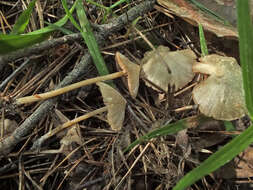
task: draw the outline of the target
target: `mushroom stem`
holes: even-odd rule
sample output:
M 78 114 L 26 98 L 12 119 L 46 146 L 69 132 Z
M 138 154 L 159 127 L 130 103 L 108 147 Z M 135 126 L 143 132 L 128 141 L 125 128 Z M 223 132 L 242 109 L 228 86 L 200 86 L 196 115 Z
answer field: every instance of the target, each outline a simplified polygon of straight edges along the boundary
M 50 131 L 44 135 L 39 138 L 39 139 L 35 141 L 31 149 L 34 150 L 40 148 L 43 142 L 49 138 L 55 135 L 61 131 L 69 127 L 70 127 L 79 122 L 87 119 L 96 115 L 104 112 L 108 110 L 107 106 L 106 106 L 104 107 L 103 107 L 93 111 L 81 116 L 69 121 L 65 122 L 64 124 L 57 127 L 51 131 Z
M 116 72 L 111 74 L 98 77 L 85 80 L 69 85 L 65 87 L 61 88 L 48 92 L 40 94 L 36 94 L 31 96 L 28 96 L 16 99 L 16 101 L 15 103 L 19 105 L 22 104 L 35 102 L 48 99 L 65 93 L 81 87 L 95 83 L 102 81 L 111 80 L 122 76 L 126 73 L 123 71 L 119 71 L 121 72 Z
M 193 72 L 198 73 L 207 74 L 209 75 L 216 74 L 216 70 L 214 66 L 210 64 L 204 63 L 196 63 L 198 64 L 194 64 L 193 67 Z

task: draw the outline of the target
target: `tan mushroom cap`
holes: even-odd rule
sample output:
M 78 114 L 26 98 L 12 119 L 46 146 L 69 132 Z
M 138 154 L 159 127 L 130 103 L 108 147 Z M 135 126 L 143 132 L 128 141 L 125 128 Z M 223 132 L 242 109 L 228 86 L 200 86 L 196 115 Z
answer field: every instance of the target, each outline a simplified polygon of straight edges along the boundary
M 142 71 L 145 78 L 154 84 L 159 87 L 166 92 L 168 91 L 168 86 L 170 77 L 168 69 L 166 65 L 162 62 L 161 61 L 162 59 L 160 55 L 161 53 L 161 51 L 169 52 L 170 51 L 169 48 L 162 46 L 160 46 L 155 50 L 147 52 L 144 54 L 144 58 L 142 60 Z M 145 84 L 155 90 L 158 90 L 153 85 L 145 81 Z
M 108 110 L 107 115 L 108 122 L 112 129 L 116 131 L 118 131 L 122 128 L 125 115 L 126 100 L 124 98 L 119 92 L 107 84 L 102 82 L 97 82 L 99 83 L 95 83 L 99 86 L 103 99 L 104 103 L 107 107 Z
M 139 84 L 140 66 L 136 64 L 135 64 L 129 60 L 126 56 L 122 55 L 120 52 L 116 52 L 115 58 L 117 63 L 123 71 L 124 72 L 127 74 L 128 86 L 129 91 L 131 96 L 134 98 L 136 98 L 138 92 Z
M 192 71 L 192 66 L 195 61 L 196 56 L 192 50 L 188 49 L 184 50 L 172 51 L 167 47 L 163 46 L 159 46 L 157 49 L 146 53 L 142 61 L 143 65 L 142 69 L 145 77 L 154 84 L 162 89 L 167 92 L 168 90 L 168 85 L 175 86 L 175 91 L 183 87 L 193 79 L 194 75 Z M 153 87 L 148 83 L 145 84 L 155 89 L 157 89 Z
M 234 58 L 230 57 L 225 57 L 214 54 L 212 55 L 208 55 L 201 59 L 201 63 L 196 63 L 193 67 L 193 71 L 210 75 L 207 79 L 203 81 L 199 84 L 193 89 L 193 98 L 195 103 L 199 105 L 200 112 L 201 112 L 207 116 L 212 117 L 218 120 L 234 120 L 243 117 L 247 112 L 245 104 L 244 94 L 243 87 L 242 74 L 241 69 Z

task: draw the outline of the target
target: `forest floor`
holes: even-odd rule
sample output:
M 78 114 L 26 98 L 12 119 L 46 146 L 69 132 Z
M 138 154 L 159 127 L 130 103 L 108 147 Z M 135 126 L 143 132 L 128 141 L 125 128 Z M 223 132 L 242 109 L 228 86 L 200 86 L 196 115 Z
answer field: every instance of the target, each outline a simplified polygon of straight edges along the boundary
M 0 55 L 0 59 L 5 61 L 4 66 L 0 66 L 0 84 L 26 61 L 26 66 L 6 84 L 1 86 L 0 100 L 1 104 L 0 189 L 132 189 L 145 190 L 158 189 L 170 189 L 188 172 L 194 168 L 225 144 L 249 125 L 249 119 L 245 117 L 231 122 L 234 128 L 233 132 L 228 132 L 223 121 L 219 121 L 211 118 L 206 122 L 191 128 L 183 130 L 176 134 L 159 137 L 140 144 L 128 152 L 124 152 L 125 148 L 135 140 L 155 129 L 165 124 L 172 123 L 185 118 L 195 117 L 200 115 L 198 108 L 193 101 L 191 93 L 195 83 L 199 80 L 198 75 L 183 88 L 176 91 L 170 88 L 168 93 L 154 90 L 146 85 L 145 80 L 141 80 L 137 97 L 133 99 L 128 91 L 125 81 L 121 79 L 113 80 L 114 85 L 127 102 L 123 126 L 120 131 L 113 131 L 107 121 L 107 114 L 103 113 L 78 123 L 46 139 L 40 147 L 35 150 L 31 150 L 37 139 L 46 134 L 51 130 L 60 125 L 104 106 L 103 100 L 98 87 L 94 84 L 78 89 L 48 100 L 20 105 L 14 103 L 17 98 L 42 93 L 86 79 L 96 77 L 98 73 L 82 37 L 70 22 L 63 26 L 74 33 L 67 35 L 60 31 L 53 32 L 50 37 L 38 45 L 29 47 L 6 55 Z M 110 73 L 117 72 L 118 68 L 115 59 L 115 53 L 120 52 L 138 65 L 146 52 L 152 50 L 142 35 L 155 47 L 162 45 L 168 47 L 173 51 L 188 49 L 194 51 L 197 57 L 201 57 L 201 52 L 198 27 L 191 22 L 187 22 L 179 15 L 174 14 L 165 7 L 161 7 L 160 3 L 149 0 L 133 0 L 118 6 L 109 13 L 98 7 L 89 3 L 84 3 L 87 16 L 90 21 L 102 55 Z M 235 165 L 236 159 L 216 172 L 204 177 L 189 189 L 249 189 L 252 171 L 242 166 L 239 171 Z M 60 0 L 37 2 L 26 32 L 33 31 L 45 26 L 47 22 L 54 23 L 63 17 L 65 13 Z M 219 37 L 216 32 L 205 30 L 205 35 L 209 53 L 235 57 L 239 63 L 238 37 L 234 36 L 225 36 Z M 1 12 L 1 32 L 8 33 L 10 29 L 7 23 L 12 27 L 24 8 L 25 1 L 0 1 Z M 97 1 L 108 7 L 112 5 L 114 1 Z M 248 174 L 239 180 L 240 172 L 245 173 L 247 170 Z M 244 158 L 248 165 L 252 161 L 249 156 Z M 250 156 L 252 151 L 250 148 L 247 152 Z M 133 24 L 138 17 L 138 23 Z

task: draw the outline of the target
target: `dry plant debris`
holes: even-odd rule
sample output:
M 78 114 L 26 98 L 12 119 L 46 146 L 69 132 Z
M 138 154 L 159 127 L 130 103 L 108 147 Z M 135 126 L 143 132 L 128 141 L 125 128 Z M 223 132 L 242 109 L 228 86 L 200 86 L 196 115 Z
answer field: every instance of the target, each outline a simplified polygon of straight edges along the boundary
M 122 128 L 125 115 L 126 100 L 124 98 L 119 92 L 107 84 L 102 82 L 98 82 L 97 85 L 99 86 L 101 93 L 103 97 L 103 100 L 106 106 L 95 110 L 85 114 L 72 120 L 68 121 L 52 130 L 47 133 L 36 140 L 31 149 L 34 150 L 40 150 L 42 143 L 43 143 L 49 138 L 70 127 L 71 127 L 81 121 L 85 120 L 89 118 L 107 111 L 107 116 L 108 122 L 111 127 L 113 131 L 118 131 Z
M 176 15 L 182 18 L 189 23 L 197 26 L 199 22 L 204 28 L 205 29 L 214 33 L 219 37 L 236 37 L 238 36 L 236 28 L 230 25 L 222 23 L 218 21 L 214 18 L 200 10 L 191 3 L 189 1 L 183 0 L 158 0 L 158 4 L 162 6 L 161 7 L 157 7 L 157 9 L 169 16 L 172 17 L 171 13 Z M 231 8 L 233 9 L 232 5 Z
M 142 60 L 142 65 L 143 63 L 142 69 L 144 77 L 154 84 L 159 87 L 166 92 L 168 92 L 168 85 L 175 87 L 175 91 L 183 87 L 193 79 L 194 75 L 192 71 L 192 66 L 196 59 L 196 56 L 192 50 L 188 49 L 184 50 L 172 51 L 167 47 L 163 46 L 160 46 L 155 50 L 145 53 L 144 57 Z M 153 85 L 146 82 L 146 85 L 156 89 Z
M 234 58 L 230 57 L 221 56 L 216 54 L 212 54 L 201 58 L 200 63 L 196 63 L 193 67 L 193 71 L 197 73 L 208 74 L 209 77 L 193 88 L 193 98 L 195 103 L 199 105 L 200 111 L 207 116 L 212 117 L 219 120 L 234 120 L 243 117 L 247 112 L 245 104 L 241 69 L 237 62 Z

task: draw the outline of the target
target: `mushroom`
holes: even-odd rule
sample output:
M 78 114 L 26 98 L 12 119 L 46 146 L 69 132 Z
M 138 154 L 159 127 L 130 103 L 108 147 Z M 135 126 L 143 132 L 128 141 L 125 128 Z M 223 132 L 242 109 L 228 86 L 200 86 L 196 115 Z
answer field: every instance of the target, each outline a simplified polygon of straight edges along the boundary
M 234 120 L 243 117 L 247 112 L 245 104 L 244 94 L 241 69 L 236 60 L 232 57 L 226 57 L 214 54 L 208 55 L 200 59 L 201 62 L 194 64 L 193 68 L 193 72 L 198 73 L 208 74 L 210 76 L 205 80 L 196 85 L 193 90 L 193 99 L 195 103 L 199 105 L 200 112 L 207 116 L 212 117 L 218 120 Z
M 184 50 L 180 50 L 171 52 L 169 48 L 164 46 L 160 46 L 155 50 L 145 53 L 144 57 L 142 61 L 143 65 L 142 69 L 144 77 L 149 81 L 166 92 L 168 91 L 168 85 L 174 86 L 176 91 L 177 90 L 183 87 L 193 79 L 194 75 L 192 71 L 192 66 L 196 58 L 196 56 L 192 50 L 188 49 Z M 146 85 L 151 87 L 156 90 L 158 89 L 146 81 Z
M 98 82 L 97 85 L 99 86 L 103 99 L 104 103 L 106 106 L 93 111 L 81 116 L 67 122 L 57 127 L 51 131 L 42 136 L 37 140 L 34 143 L 32 148 L 30 149 L 34 150 L 39 149 L 44 141 L 60 132 L 61 131 L 69 127 L 70 127 L 79 122 L 85 120 L 98 114 L 100 114 L 106 111 L 108 112 L 107 115 L 108 122 L 112 129 L 112 130 L 117 131 L 121 130 L 123 124 L 125 113 L 126 101 L 122 95 L 116 90 L 112 87 L 107 84 L 102 82 Z
M 119 65 L 122 70 L 128 73 L 127 76 L 128 89 L 129 89 L 130 94 L 134 99 L 137 95 L 139 86 L 139 82 L 140 66 L 131 62 L 127 57 L 122 54 L 118 52 L 117 52 L 115 56 L 116 61 L 118 65 Z
M 110 125 L 112 129 L 117 131 L 121 129 L 123 124 L 125 113 L 126 101 L 118 91 L 106 84 L 101 82 L 96 83 L 99 87 L 103 97 L 104 104 L 106 105 L 107 109 L 107 117 L 109 124 Z
M 139 85 L 139 80 L 140 66 L 136 64 L 135 64 L 129 60 L 123 55 L 121 53 L 117 52 L 115 57 L 116 61 L 119 65 L 122 70 L 122 71 L 117 72 L 103 76 L 98 77 L 85 80 L 69 85 L 65 87 L 61 88 L 48 92 L 40 94 L 36 94 L 31 96 L 24 97 L 16 99 L 15 103 L 19 105 L 20 104 L 30 103 L 34 102 L 48 99 L 65 93 L 76 89 L 81 87 L 95 83 L 102 81 L 110 80 L 121 77 L 122 76 L 127 75 L 129 91 L 132 97 L 135 98 L 137 94 Z

